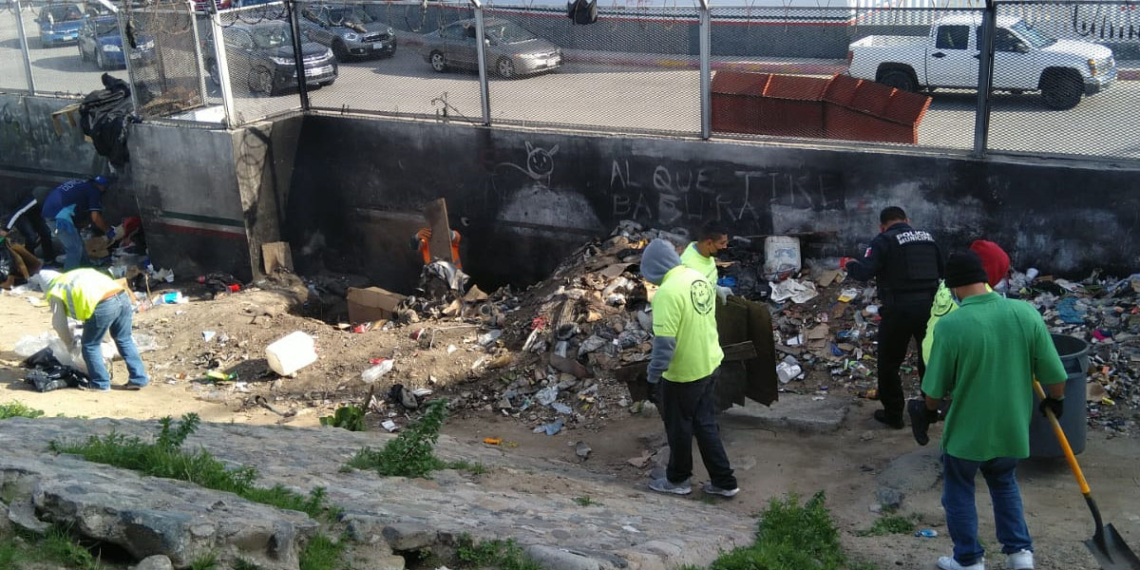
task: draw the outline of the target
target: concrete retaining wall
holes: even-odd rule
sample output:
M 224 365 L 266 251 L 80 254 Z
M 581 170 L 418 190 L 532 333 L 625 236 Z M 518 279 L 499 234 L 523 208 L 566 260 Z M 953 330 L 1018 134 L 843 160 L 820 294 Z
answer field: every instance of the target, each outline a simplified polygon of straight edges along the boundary
M 61 122 L 61 130 L 58 134 L 52 122 L 52 113 L 74 102 L 67 99 L 0 94 L 0 210 L 6 210 L 16 198 L 17 191 L 24 187 L 51 186 L 72 178 L 86 178 L 102 171 L 106 160 L 96 154 L 93 145 L 85 141 L 83 133 L 77 125 L 73 127 L 65 121 Z
M 947 246 L 958 247 L 981 235 L 1007 247 L 1016 266 L 1036 265 L 1044 271 L 1079 274 L 1097 266 L 1126 272 L 1140 265 L 1140 170 L 1097 164 L 1016 158 L 979 160 L 870 151 L 772 147 L 753 144 L 544 133 L 415 122 L 310 115 L 301 128 L 291 192 L 287 201 L 285 233 L 300 264 L 366 274 L 383 286 L 407 292 L 421 265 L 407 240 L 423 222 L 418 211 L 429 199 L 447 197 L 453 227 L 463 234 L 465 268 L 483 284 L 533 281 L 544 277 L 562 258 L 589 237 L 605 235 L 619 220 L 632 219 L 658 227 L 692 231 L 707 219 L 724 219 L 739 236 L 834 231 L 836 239 L 818 253 L 853 255 L 876 234 L 878 210 L 892 204 L 904 207 L 918 226 L 929 229 Z

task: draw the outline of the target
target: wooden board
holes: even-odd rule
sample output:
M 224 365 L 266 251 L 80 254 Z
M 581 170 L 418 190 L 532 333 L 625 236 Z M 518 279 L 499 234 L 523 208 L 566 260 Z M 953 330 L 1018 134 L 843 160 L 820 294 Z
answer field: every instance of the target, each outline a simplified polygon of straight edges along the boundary
M 424 211 L 424 216 L 428 223 L 432 233 L 429 243 L 429 249 L 433 259 L 442 259 L 455 264 L 452 253 L 450 234 L 451 233 L 445 198 L 440 198 L 428 204 Z

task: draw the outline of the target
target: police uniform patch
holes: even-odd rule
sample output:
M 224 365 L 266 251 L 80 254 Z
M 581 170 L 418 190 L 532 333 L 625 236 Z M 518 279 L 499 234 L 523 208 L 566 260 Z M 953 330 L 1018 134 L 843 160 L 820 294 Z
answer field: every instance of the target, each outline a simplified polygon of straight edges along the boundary
M 706 315 L 715 309 L 715 293 L 711 285 L 706 281 L 702 279 L 693 281 L 690 287 L 691 302 L 699 315 Z

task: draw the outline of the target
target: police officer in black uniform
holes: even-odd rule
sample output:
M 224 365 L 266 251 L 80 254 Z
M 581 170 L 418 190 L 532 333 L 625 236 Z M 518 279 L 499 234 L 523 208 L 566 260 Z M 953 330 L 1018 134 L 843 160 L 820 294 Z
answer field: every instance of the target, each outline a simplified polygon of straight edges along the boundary
M 848 262 L 846 268 L 850 276 L 860 281 L 868 281 L 873 277 L 877 279 L 879 297 L 883 304 L 880 313 L 882 317 L 878 335 L 878 396 L 884 408 L 873 413 L 875 419 L 897 430 L 904 427 L 903 419 L 905 399 L 899 372 L 912 337 L 919 348 L 919 376 L 924 375 L 925 365 L 921 358 L 921 347 L 934 296 L 943 275 L 944 263 L 941 250 L 928 232 L 912 228 L 902 208 L 892 206 L 884 209 L 880 215 L 880 234 L 874 238 L 862 259 Z

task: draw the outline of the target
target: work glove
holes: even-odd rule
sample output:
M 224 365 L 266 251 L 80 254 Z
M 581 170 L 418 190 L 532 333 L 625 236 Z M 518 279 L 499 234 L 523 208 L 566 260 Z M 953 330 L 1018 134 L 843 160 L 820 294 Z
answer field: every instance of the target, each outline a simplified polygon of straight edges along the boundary
M 1055 399 L 1051 397 L 1044 398 L 1039 406 L 1040 413 L 1048 418 L 1046 411 L 1048 410 L 1052 411 L 1055 418 L 1059 420 L 1063 416 L 1064 399 Z
M 116 235 L 114 227 L 107 229 L 105 236 L 109 243 L 113 243 L 115 240 L 115 235 Z
M 727 296 L 732 295 L 733 293 L 732 289 L 728 287 L 720 286 L 716 286 L 717 294 L 722 304 L 727 303 Z
M 929 410 L 923 400 L 912 399 L 907 402 L 907 412 L 910 417 L 913 436 L 919 445 L 924 446 L 929 442 L 928 430 L 930 425 L 939 421 L 940 416 L 937 410 Z

